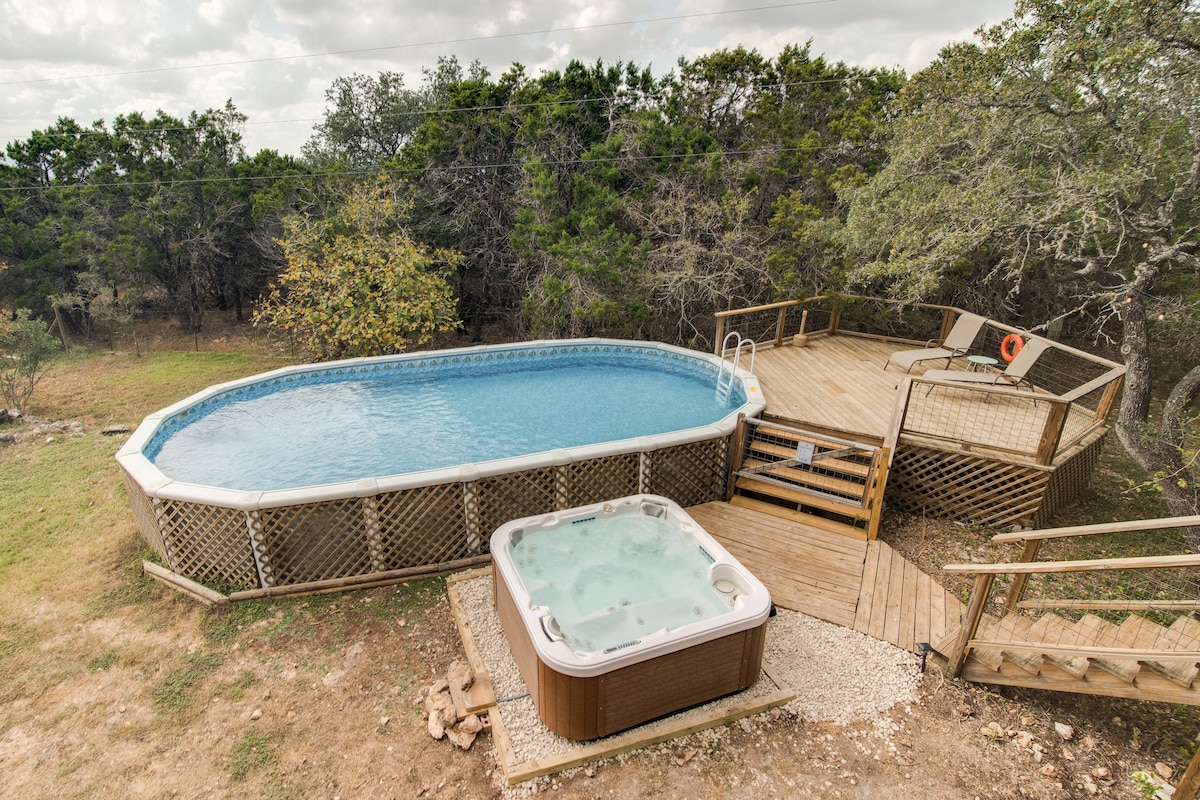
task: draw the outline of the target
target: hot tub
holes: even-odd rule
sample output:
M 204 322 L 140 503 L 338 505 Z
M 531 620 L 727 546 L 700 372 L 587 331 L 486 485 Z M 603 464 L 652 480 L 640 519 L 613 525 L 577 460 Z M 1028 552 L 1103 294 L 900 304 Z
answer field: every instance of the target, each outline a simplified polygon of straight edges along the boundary
M 598 504 L 511 521 L 491 536 L 496 608 L 516 662 L 542 720 L 555 733 L 578 741 L 606 736 L 687 707 L 747 688 L 758 678 L 771 602 L 767 589 L 677 504 L 661 496 L 642 494 Z

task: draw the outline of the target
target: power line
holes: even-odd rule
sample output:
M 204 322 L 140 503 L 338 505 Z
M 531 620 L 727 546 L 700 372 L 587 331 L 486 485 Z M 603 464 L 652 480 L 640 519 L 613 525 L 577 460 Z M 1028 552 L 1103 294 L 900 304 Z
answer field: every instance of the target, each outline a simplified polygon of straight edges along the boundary
M 531 163 L 527 161 L 507 161 L 495 163 L 455 164 L 423 167 L 312 172 L 248 176 L 223 176 L 207 178 L 191 178 L 166 180 L 114 181 L 99 183 L 78 183 L 41 186 L 0 187 L 0 193 L 29 192 L 94 188 L 177 186 L 204 184 L 239 183 L 295 179 L 300 180 L 331 177 L 363 177 L 382 172 L 391 175 L 418 175 L 433 171 L 472 172 L 523 167 Z M 758 148 L 689 153 L 675 153 L 633 156 L 628 155 L 594 158 L 573 158 L 538 160 L 531 162 L 539 166 L 563 166 L 628 162 L 645 162 L 679 160 L 691 158 L 705 159 L 717 156 L 723 158 L 756 154 L 773 155 L 800 152 L 814 152 L 843 148 L 843 142 L 835 144 L 779 148 Z
M 415 42 L 394 45 L 303 54 L 238 60 L 200 64 L 128 70 L 105 73 L 0 81 L 0 86 L 26 85 L 69 80 L 82 80 L 236 66 L 378 52 L 525 37 L 530 36 L 630 26 L 641 24 L 741 14 L 833 3 L 840 0 L 803 0 L 797 2 L 728 10 L 692 13 L 630 20 L 508 33 Z
M 401 117 L 443 115 L 513 109 L 517 110 L 608 102 L 615 102 L 613 97 L 577 98 L 572 99 L 450 108 L 442 107 L 400 112 L 394 116 Z M 762 91 L 779 89 L 783 90 L 808 86 L 838 83 L 851 83 L 868 77 L 864 74 L 839 78 L 816 79 L 808 81 L 774 83 L 757 85 L 752 88 Z M 46 135 L 83 137 L 116 135 L 115 131 L 84 128 L 77 131 L 57 132 Z M 322 121 L 326 117 L 313 117 L 284 120 L 246 121 L 243 125 L 252 126 Z M 194 129 L 187 126 L 174 126 L 136 129 L 140 132 L 186 132 Z M 16 139 L 20 136 L 1 135 L 0 139 Z

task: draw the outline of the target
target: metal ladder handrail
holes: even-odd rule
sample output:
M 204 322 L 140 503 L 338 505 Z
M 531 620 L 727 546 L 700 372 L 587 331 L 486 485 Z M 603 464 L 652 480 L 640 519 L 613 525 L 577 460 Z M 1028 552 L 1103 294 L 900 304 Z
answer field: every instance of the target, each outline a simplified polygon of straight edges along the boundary
M 742 351 L 745 346 L 749 344 L 751 356 L 750 369 L 752 373 L 756 356 L 756 343 L 751 339 L 746 338 L 736 331 L 732 331 L 722 340 L 721 361 L 716 381 L 716 400 L 721 403 L 727 403 L 739 368 Z M 732 351 L 732 363 L 726 371 L 726 366 Z M 735 340 L 732 349 L 729 344 L 731 339 Z

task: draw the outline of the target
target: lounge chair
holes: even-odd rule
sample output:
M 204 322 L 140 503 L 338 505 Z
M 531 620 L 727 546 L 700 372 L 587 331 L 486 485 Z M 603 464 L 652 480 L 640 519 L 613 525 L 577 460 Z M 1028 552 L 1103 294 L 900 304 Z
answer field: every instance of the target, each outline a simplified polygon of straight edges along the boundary
M 963 312 L 958 318 L 943 342 L 938 347 L 935 340 L 931 340 L 925 348 L 893 353 L 885 365 L 885 369 L 892 364 L 904 367 L 906 372 L 910 372 L 913 366 L 919 362 L 929 360 L 946 359 L 948 368 L 955 357 L 965 355 L 969 350 L 979 332 L 986 321 L 985 317 Z
M 972 383 L 1019 387 L 1023 384 L 1028 384 L 1031 390 L 1032 386 L 1027 377 L 1027 373 L 1043 352 L 1052 345 L 1048 340 L 1037 338 L 1030 338 L 1002 372 L 981 371 L 929 370 L 922 374 L 922 378 L 963 383 Z

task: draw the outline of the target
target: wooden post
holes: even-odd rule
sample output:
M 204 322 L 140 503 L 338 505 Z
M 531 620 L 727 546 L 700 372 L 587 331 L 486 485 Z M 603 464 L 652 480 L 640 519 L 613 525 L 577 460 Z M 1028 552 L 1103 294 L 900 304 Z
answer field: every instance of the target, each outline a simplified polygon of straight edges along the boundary
M 1095 420 L 1100 421 L 1107 420 L 1115 404 L 1123 383 L 1123 377 L 1117 377 L 1108 384 L 1105 389 L 1100 402 L 1095 413 Z
M 884 501 L 885 488 L 890 461 L 889 449 L 884 447 L 877 452 L 873 462 L 872 473 L 874 484 L 871 490 L 870 511 L 867 532 L 868 542 L 878 539 L 878 533 Z
M 1200 749 L 1197 749 L 1177 786 L 1173 795 L 1173 800 L 1194 800 L 1200 787 Z
M 834 336 L 837 332 L 839 327 L 842 304 L 839 302 L 835 302 L 830 314 L 829 329 L 829 334 Z
M 1015 613 L 1029 579 L 1029 573 L 1018 573 L 1013 576 L 1013 580 L 1005 600 L 1006 613 Z M 1025 540 L 1024 548 L 1020 562 L 1031 562 L 1036 561 L 1042 539 L 1037 539 Z
M 1040 465 L 1048 465 L 1052 464 L 1071 404 L 1063 401 L 1047 401 L 1051 404 L 1036 452 L 1036 463 Z
M 977 574 L 975 584 L 959 635 L 949 659 L 950 673 L 953 677 L 958 677 L 969 653 L 967 644 L 976 631 L 984 610 L 994 577 L 994 573 Z
M 952 329 L 957 316 L 953 309 L 944 309 L 941 328 L 938 338 L 938 344 L 943 343 Z
M 726 502 L 732 499 L 734 493 L 736 474 L 742 465 L 749 425 L 745 421 L 746 415 L 743 413 L 738 415 L 737 422 L 732 440 L 732 452 L 729 459 L 730 470 L 727 477 Z
M 783 343 L 784 332 L 788 306 L 781 306 L 778 312 L 777 321 L 775 343 L 775 347 L 781 347 Z
M 714 353 L 721 356 L 722 348 L 722 343 L 724 338 L 725 320 L 725 316 L 716 316 L 716 331 L 714 345 Z

